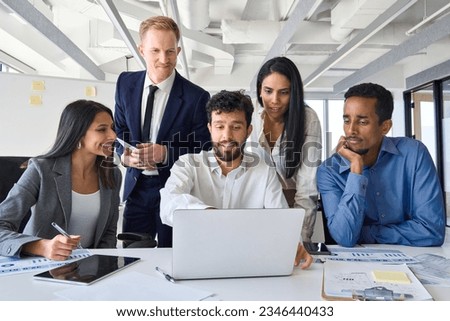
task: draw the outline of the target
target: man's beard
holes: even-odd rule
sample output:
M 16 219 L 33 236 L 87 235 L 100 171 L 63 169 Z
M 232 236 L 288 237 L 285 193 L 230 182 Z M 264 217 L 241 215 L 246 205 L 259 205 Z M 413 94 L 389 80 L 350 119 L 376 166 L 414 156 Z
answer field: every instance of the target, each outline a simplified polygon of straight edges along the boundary
M 369 150 L 370 149 L 366 148 L 354 149 L 349 146 L 351 145 L 347 143 L 346 146 L 348 149 L 362 156 L 363 155 L 367 154 Z
M 228 150 L 224 152 L 220 145 L 222 144 L 220 143 L 213 143 L 213 147 L 215 155 L 218 159 L 224 162 L 230 162 L 235 160 L 241 157 L 243 154 L 245 143 L 240 146 L 238 142 L 233 141 L 232 143 L 235 145 L 231 150 Z
M 351 148 L 347 146 L 347 148 L 356 153 L 362 156 L 368 153 L 369 149 L 365 148 L 357 149 L 356 150 Z

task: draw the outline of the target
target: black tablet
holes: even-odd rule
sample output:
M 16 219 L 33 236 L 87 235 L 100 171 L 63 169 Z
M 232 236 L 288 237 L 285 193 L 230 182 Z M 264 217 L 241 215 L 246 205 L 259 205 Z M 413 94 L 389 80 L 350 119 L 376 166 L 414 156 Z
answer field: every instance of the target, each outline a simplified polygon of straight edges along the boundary
M 68 283 L 82 285 L 89 285 L 97 281 L 139 261 L 141 258 L 119 256 L 101 255 L 95 254 L 53 269 L 34 275 L 34 278 L 38 280 L 43 280 Z

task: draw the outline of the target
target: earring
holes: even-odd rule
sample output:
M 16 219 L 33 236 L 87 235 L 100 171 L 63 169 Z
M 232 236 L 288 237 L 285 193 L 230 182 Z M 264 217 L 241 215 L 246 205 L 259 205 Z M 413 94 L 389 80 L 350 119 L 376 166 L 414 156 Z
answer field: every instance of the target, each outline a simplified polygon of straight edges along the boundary
M 81 149 L 81 142 L 78 142 L 77 145 L 77 149 Z

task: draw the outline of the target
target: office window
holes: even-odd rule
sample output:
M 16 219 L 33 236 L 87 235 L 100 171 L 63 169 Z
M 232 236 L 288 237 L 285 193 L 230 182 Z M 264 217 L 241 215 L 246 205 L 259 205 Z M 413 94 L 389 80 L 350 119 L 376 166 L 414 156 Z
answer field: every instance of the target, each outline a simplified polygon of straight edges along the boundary
M 344 135 L 343 128 L 343 114 L 344 100 L 328 100 L 328 122 L 327 135 L 329 144 L 328 156 L 331 156 L 341 136 Z
M 439 162 L 442 160 L 438 156 L 437 138 L 436 107 L 436 100 L 434 88 L 434 82 L 433 84 L 427 85 L 412 91 L 409 96 L 410 98 L 409 107 L 407 101 L 405 101 L 406 107 L 409 108 L 410 118 L 410 132 L 406 132 L 407 135 L 423 142 L 429 151 L 441 177 L 442 171 Z
M 447 205 L 450 204 L 450 146 L 450 79 L 442 82 L 443 98 L 443 117 L 442 121 L 443 147 L 443 159 L 444 181 L 444 189 L 446 193 L 447 199 Z M 447 214 L 450 214 L 448 210 L 447 208 Z
M 321 145 L 322 151 L 322 159 L 323 161 L 326 157 L 326 150 L 325 146 L 326 146 L 325 139 L 325 135 L 324 114 L 324 107 L 325 101 L 323 100 L 305 100 L 306 104 L 313 109 L 316 113 L 319 119 L 321 125 L 322 133 L 322 147 Z
M 343 124 L 342 117 L 344 100 L 306 100 L 307 105 L 311 107 L 317 114 L 321 124 L 322 130 L 322 161 L 332 155 L 332 153 L 341 135 L 343 135 Z
M 450 127 L 450 79 L 444 80 L 436 80 L 421 87 L 404 92 L 405 113 L 406 127 L 406 136 L 421 140 L 427 147 L 435 163 L 439 178 L 445 193 L 446 212 L 449 213 L 450 195 L 450 174 L 448 169 L 450 165 L 450 151 L 449 147 Z
M 415 133 L 415 138 L 421 140 L 427 147 L 432 157 L 435 164 L 436 164 L 436 142 L 435 119 L 435 109 L 433 93 L 433 86 L 430 86 L 413 93 L 414 108 L 415 114 L 415 121 L 414 125 Z

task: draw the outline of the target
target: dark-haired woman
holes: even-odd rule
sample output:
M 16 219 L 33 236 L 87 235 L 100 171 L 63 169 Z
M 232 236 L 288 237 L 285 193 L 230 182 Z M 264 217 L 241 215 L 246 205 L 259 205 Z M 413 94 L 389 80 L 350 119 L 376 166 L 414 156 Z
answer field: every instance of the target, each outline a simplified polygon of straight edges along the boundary
M 79 244 L 86 248 L 116 248 L 116 237 L 121 177 L 120 170 L 114 166 L 112 159 L 113 146 L 116 136 L 114 131 L 113 116 L 110 109 L 99 103 L 87 100 L 78 100 L 66 106 L 62 113 L 55 142 L 49 151 L 45 154 L 31 159 L 26 170 L 5 199 L 0 205 L 0 255 L 7 256 L 36 255 L 56 260 L 65 260 Z M 31 208 L 31 215 L 21 234 L 18 229 L 22 221 Z M 62 235 L 51 225 L 53 221 L 70 234 L 70 238 Z
M 313 231 L 316 217 L 318 194 L 316 182 L 316 173 L 321 161 L 321 129 L 320 122 L 314 110 L 307 106 L 304 101 L 303 83 L 299 72 L 295 64 L 286 57 L 276 57 L 267 61 L 261 68 L 257 77 L 257 100 L 262 108 L 256 111 L 252 120 L 253 128 L 251 141 L 256 142 L 265 150 L 271 164 L 276 167 L 279 179 L 282 184 L 284 193 L 290 207 L 297 207 L 305 209 L 305 217 L 301 234 L 303 241 L 310 241 Z

